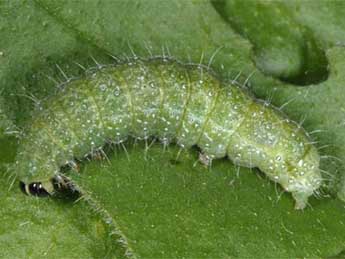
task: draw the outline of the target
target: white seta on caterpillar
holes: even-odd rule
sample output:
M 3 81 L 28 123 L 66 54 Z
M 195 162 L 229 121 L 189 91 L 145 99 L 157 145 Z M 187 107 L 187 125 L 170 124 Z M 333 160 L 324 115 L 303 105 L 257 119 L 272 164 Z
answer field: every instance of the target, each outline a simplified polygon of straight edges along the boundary
M 82 78 L 70 81 L 53 96 L 42 102 L 32 118 L 30 125 L 25 131 L 21 139 L 16 164 L 16 173 L 22 182 L 22 188 L 28 193 L 36 195 L 45 195 L 51 193 L 53 188 L 43 181 L 48 180 L 57 182 L 63 178 L 60 170 L 62 166 L 69 164 L 104 145 L 108 140 L 120 144 L 130 135 L 139 139 L 145 139 L 154 136 L 166 144 L 173 142 L 185 149 L 195 145 L 199 146 L 204 154 L 212 159 L 227 157 L 237 165 L 248 167 L 256 167 L 266 174 L 269 179 L 280 184 L 285 190 L 292 193 L 297 209 L 302 209 L 306 206 L 308 199 L 319 187 L 321 183 L 319 164 L 319 154 L 303 129 L 272 107 L 261 102 L 250 96 L 246 90 L 236 85 L 219 80 L 207 67 L 190 64 L 182 64 L 173 60 L 164 58 L 156 58 L 149 60 L 135 60 L 117 65 L 104 67 L 96 71 L 90 71 Z

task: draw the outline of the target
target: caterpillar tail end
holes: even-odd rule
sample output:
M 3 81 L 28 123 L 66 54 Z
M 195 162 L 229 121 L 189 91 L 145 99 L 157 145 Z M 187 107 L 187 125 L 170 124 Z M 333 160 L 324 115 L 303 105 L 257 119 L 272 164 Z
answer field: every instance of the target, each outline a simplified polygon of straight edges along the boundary
M 295 207 L 293 207 L 297 210 L 303 210 L 306 206 L 308 203 L 308 198 L 310 195 L 306 193 L 300 192 L 293 192 L 292 195 L 295 201 Z

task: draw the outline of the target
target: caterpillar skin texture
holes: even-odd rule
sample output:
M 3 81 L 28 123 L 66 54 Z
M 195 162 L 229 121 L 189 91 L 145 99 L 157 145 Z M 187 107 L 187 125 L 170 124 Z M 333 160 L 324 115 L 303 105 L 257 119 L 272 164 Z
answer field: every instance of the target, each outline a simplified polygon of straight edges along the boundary
M 280 184 L 286 191 L 291 192 L 296 203 L 295 208 L 302 209 L 306 206 L 308 199 L 321 184 L 321 177 L 319 167 L 319 156 L 316 148 L 312 145 L 306 132 L 295 123 L 289 120 L 273 107 L 251 97 L 244 88 L 230 83 L 220 81 L 207 67 L 193 64 L 183 64 L 169 59 L 157 58 L 150 60 L 136 60 L 114 66 L 108 66 L 92 71 L 88 71 L 84 77 L 67 82 L 55 95 L 44 101 L 34 113 L 29 127 L 24 131 L 16 161 L 16 172 L 24 185 L 36 183 L 43 188 L 41 182 L 59 176 L 61 166 L 69 164 L 100 148 L 107 142 L 121 143 L 130 135 L 139 139 L 145 139 L 151 136 L 158 138 L 165 145 L 173 141 L 183 148 L 189 148 L 194 145 L 199 146 L 204 154 L 213 159 L 227 156 L 237 165 L 248 167 L 257 167 L 273 181 Z

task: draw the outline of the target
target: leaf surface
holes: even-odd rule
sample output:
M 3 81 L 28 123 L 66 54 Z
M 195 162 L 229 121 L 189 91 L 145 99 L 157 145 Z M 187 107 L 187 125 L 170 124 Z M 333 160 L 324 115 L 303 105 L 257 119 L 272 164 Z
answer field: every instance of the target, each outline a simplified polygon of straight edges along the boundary
M 224 79 L 234 79 L 238 74 L 237 81 L 247 84 L 257 97 L 268 100 L 278 107 L 282 106 L 289 117 L 296 121 L 304 121 L 303 125 L 308 132 L 323 130 L 313 135 L 323 157 L 322 166 L 331 180 L 327 190 L 345 200 L 345 177 L 343 177 L 345 152 L 345 91 L 343 87 L 345 76 L 345 54 L 342 37 L 345 26 L 340 2 L 271 2 L 263 4 L 220 1 L 151 1 L 8 1 L 0 3 L 0 131 L 14 123 L 18 129 L 29 125 L 33 106 L 45 97 L 53 94 L 57 86 L 68 78 L 83 75 L 82 66 L 87 68 L 115 62 L 111 55 L 123 60 L 134 55 L 144 58 L 159 55 L 173 56 L 181 61 L 208 64 Z M 1 192 L 0 257 L 34 257 L 45 254 L 53 257 L 126 257 L 132 254 L 139 257 L 323 257 L 337 255 L 345 248 L 344 204 L 334 195 L 320 199 L 311 198 L 311 206 L 302 212 L 293 210 L 292 197 L 267 180 L 263 174 L 256 170 L 239 169 L 226 160 L 215 161 L 210 170 L 198 164 L 194 166 L 197 156 L 197 150 L 185 151 L 176 162 L 177 149 L 173 145 L 164 153 L 160 144 L 154 144 L 145 156 L 143 143 L 127 145 L 130 161 L 120 147 L 108 154 L 111 163 L 96 161 L 84 163 L 80 175 L 70 175 L 86 193 L 85 199 L 75 204 L 59 200 L 36 200 L 22 195 L 15 186 L 7 193 L 8 179 L 6 165 L 14 161 L 16 141 L 3 136 L 0 140 L 1 185 L 5 186 Z

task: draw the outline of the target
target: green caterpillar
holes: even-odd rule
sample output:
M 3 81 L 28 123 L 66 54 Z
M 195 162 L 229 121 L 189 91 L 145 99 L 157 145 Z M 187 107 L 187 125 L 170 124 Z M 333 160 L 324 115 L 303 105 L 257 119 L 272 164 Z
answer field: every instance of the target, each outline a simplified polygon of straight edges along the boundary
M 16 161 L 16 172 L 22 182 L 21 187 L 26 193 L 39 196 L 53 194 L 55 184 L 63 184 L 63 175 L 60 171 L 61 167 L 67 164 L 74 164 L 75 159 L 79 159 L 102 147 L 107 142 L 122 143 L 129 135 L 139 139 L 146 139 L 153 136 L 165 144 L 173 142 L 183 148 L 189 148 L 194 145 L 199 146 L 204 154 L 211 159 L 221 158 L 226 156 L 237 165 L 248 167 L 257 167 L 273 181 L 279 183 L 286 191 L 291 192 L 296 202 L 295 209 L 303 209 L 306 205 L 309 197 L 320 187 L 322 180 L 319 167 L 319 154 L 309 139 L 308 134 L 294 122 L 288 119 L 275 108 L 255 99 L 242 87 L 220 80 L 205 66 L 193 64 L 182 64 L 171 59 L 157 58 L 149 60 L 136 59 L 132 61 L 112 66 L 106 66 L 94 71 L 90 71 L 82 78 L 69 81 L 53 96 L 42 102 L 32 118 L 29 128 L 24 131 Z

